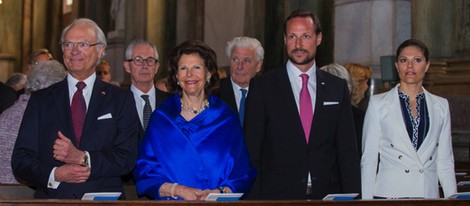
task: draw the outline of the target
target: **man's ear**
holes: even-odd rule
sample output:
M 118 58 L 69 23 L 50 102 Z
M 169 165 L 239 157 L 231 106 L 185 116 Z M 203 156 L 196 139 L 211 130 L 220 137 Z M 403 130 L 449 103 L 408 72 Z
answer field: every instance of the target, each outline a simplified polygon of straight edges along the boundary
M 256 73 L 259 73 L 261 70 L 263 64 L 263 60 L 261 60 L 257 63 L 256 68 L 257 66 L 256 71 Z
M 129 62 L 125 61 L 123 63 L 124 70 L 128 73 L 130 74 L 131 71 L 130 70 Z
M 160 64 L 158 61 L 155 65 L 155 74 L 157 74 L 160 66 Z

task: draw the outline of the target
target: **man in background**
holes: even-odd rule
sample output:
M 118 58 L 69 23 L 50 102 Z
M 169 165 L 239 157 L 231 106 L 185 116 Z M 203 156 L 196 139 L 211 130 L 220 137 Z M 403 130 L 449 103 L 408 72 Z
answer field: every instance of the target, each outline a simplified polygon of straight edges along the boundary
M 109 62 L 104 59 L 102 59 L 96 66 L 96 73 L 99 78 L 103 81 L 114 85 L 119 87 L 120 86 L 119 82 L 113 81 L 112 80 L 111 68 Z
M 154 78 L 158 71 L 160 65 L 158 59 L 158 52 L 155 45 L 147 40 L 137 39 L 131 42 L 127 47 L 125 53 L 125 60 L 123 64 L 126 72 L 130 74 L 131 82 L 130 90 L 132 91 L 135 101 L 135 107 L 137 111 L 141 125 L 139 135 L 140 140 L 146 128 L 151 114 L 167 97 L 166 93 L 159 90 L 155 87 Z
M 230 64 L 230 74 L 228 78 L 221 79 L 219 93 L 220 98 L 226 102 L 233 110 L 238 113 L 242 126 L 243 125 L 245 101 L 248 93 L 250 80 L 256 76 L 261 71 L 264 55 L 264 50 L 261 44 L 257 39 L 248 37 L 236 37 L 227 43 L 226 51 Z

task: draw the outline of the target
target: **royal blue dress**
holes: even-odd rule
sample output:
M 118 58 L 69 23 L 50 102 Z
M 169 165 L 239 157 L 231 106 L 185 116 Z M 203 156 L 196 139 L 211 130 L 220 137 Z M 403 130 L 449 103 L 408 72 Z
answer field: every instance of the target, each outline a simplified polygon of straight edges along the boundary
M 248 152 L 244 143 L 243 132 L 238 117 L 222 100 L 214 96 L 208 96 L 209 107 L 188 122 L 180 115 L 181 105 L 179 95 L 174 95 L 161 104 L 159 108 L 152 113 L 144 138 L 140 144 L 138 158 L 134 173 L 138 195 L 144 195 L 153 199 L 171 199 L 171 197 L 160 197 L 159 190 L 160 186 L 166 182 L 202 189 L 215 189 L 222 186 L 228 187 L 235 193 L 248 193 L 255 179 L 256 173 L 250 162 Z

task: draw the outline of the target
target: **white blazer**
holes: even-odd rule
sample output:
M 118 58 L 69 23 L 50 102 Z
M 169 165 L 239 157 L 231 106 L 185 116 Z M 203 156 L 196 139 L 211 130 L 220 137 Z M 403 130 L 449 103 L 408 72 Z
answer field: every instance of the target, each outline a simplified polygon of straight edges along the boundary
M 362 143 L 363 153 L 361 161 L 362 199 L 371 199 L 375 196 L 393 198 L 406 197 L 439 198 L 439 181 L 443 189 L 445 198 L 457 192 L 451 134 L 450 112 L 447 100 L 432 94 L 424 90 L 426 102 L 429 113 L 430 124 L 428 133 L 418 151 L 415 150 L 408 135 L 402 115 L 397 85 L 388 92 L 372 96 L 369 103 L 364 122 Z

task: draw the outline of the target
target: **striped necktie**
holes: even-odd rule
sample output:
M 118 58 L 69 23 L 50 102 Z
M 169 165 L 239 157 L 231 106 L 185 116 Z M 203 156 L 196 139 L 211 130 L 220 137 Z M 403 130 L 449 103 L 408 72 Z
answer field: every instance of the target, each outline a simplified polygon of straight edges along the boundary
M 143 125 L 144 131 L 147 127 L 148 123 L 150 117 L 152 113 L 152 110 L 149 99 L 149 95 L 141 95 L 141 98 L 143 98 L 145 102 L 145 104 L 143 110 Z

